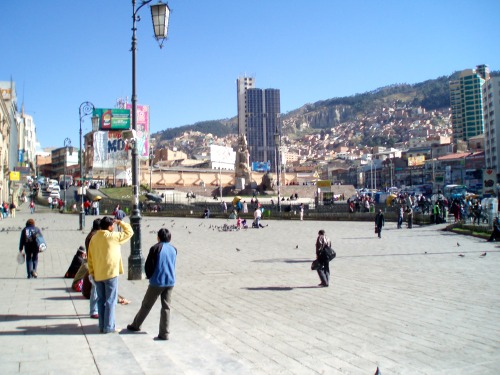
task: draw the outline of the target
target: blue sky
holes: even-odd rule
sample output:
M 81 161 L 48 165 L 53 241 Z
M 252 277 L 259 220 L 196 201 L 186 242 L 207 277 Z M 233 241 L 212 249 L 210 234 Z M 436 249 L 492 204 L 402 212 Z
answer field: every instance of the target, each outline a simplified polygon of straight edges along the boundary
M 500 0 L 379 0 L 313 0 L 309 2 L 290 0 L 171 0 L 169 38 L 161 50 L 153 37 L 149 6 L 139 11 L 142 19 L 138 24 L 137 79 L 138 103 L 150 105 L 152 132 L 202 121 L 229 118 L 236 115 L 236 78 L 241 75 L 255 76 L 258 88 L 277 88 L 281 90 L 281 111 L 286 112 L 315 101 L 361 93 L 395 83 L 416 83 L 487 63 L 492 70 L 500 70 L 499 26 Z M 19 105 L 24 101 L 25 111 L 33 116 L 37 127 L 37 137 L 42 147 L 61 147 L 68 136 L 78 146 L 79 117 L 78 110 L 81 102 L 90 101 L 98 108 L 113 108 L 118 98 L 131 97 L 131 52 L 132 2 L 125 0 L 88 0 L 82 1 L 40 0 L 4 1 L 0 4 L 2 44 L 0 58 L 0 81 L 15 80 Z M 83 125 L 84 133 L 92 129 L 88 116 Z

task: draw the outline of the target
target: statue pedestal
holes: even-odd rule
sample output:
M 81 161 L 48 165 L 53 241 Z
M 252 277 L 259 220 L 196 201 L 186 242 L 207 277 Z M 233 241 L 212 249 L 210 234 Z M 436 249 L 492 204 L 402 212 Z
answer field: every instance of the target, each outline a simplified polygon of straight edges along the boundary
M 236 180 L 235 189 L 237 190 L 241 190 L 245 189 L 245 178 L 241 177 L 237 177 Z

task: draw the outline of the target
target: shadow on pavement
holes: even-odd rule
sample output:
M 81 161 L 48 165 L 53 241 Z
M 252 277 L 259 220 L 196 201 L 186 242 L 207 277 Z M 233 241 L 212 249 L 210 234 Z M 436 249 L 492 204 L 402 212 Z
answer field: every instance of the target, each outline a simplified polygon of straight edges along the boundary
M 319 287 L 317 286 L 303 286 L 289 287 L 285 287 L 270 286 L 266 287 L 256 287 L 242 288 L 251 291 L 290 291 L 294 289 L 316 289 Z
M 5 336 L 16 336 L 23 335 L 27 336 L 48 335 L 76 335 L 81 336 L 84 329 L 87 334 L 100 334 L 97 326 L 83 326 L 76 324 L 62 324 L 58 325 L 36 326 L 23 326 L 17 327 L 17 330 L 13 331 L 0 331 L 0 337 Z
M 79 316 L 71 315 L 17 315 L 14 314 L 10 315 L 0 315 L 0 322 L 13 321 L 36 320 L 62 319 L 80 319 L 80 317 Z
M 280 258 L 277 258 L 273 259 L 268 259 L 254 260 L 251 262 L 260 263 L 275 263 L 279 262 L 292 263 L 303 263 L 312 262 L 312 260 L 310 259 L 292 259 Z

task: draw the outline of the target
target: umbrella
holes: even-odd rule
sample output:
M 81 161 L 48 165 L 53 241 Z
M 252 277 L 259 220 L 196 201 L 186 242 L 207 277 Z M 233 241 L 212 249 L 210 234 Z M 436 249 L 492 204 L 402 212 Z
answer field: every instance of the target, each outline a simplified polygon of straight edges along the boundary
M 242 199 L 240 196 L 237 196 L 233 198 L 232 204 L 235 205 Z
M 98 196 L 95 197 L 94 200 L 95 201 L 101 200 L 102 198 L 102 197 L 98 195 Z

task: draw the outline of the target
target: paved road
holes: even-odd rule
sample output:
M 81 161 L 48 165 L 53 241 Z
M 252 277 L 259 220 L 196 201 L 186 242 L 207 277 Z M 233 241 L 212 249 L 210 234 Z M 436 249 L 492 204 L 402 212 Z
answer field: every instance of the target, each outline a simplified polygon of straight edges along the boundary
M 78 216 L 45 211 L 34 213 L 37 226 L 42 227 L 50 249 L 41 256 L 38 279 L 27 281 L 24 266 L 18 266 L 15 260 L 20 229 L 30 216 L 22 206 L 16 218 L 0 221 L 0 322 L 0 374 L 265 374 L 373 374 L 378 365 L 383 374 L 498 374 L 500 366 L 500 257 L 498 245 L 441 231 L 441 225 L 397 230 L 394 223 L 388 223 L 379 239 L 375 237 L 372 223 L 300 221 L 269 221 L 267 228 L 233 232 L 219 232 L 217 226 L 225 224 L 225 220 L 145 218 L 143 222 L 143 253 L 156 241 L 155 231 L 164 225 L 173 231 L 172 243 L 178 248 L 178 283 L 174 290 L 170 341 L 154 342 L 159 320 L 159 309 L 156 305 L 139 333 L 128 333 L 125 328 L 137 311 L 148 281 L 128 281 L 125 274 L 120 280 L 119 292 L 132 301 L 130 305 L 117 307 L 117 326 L 123 330 L 118 334 L 99 335 L 95 320 L 90 319 L 88 301 L 69 289 L 70 280 L 61 278 L 86 234 L 78 231 Z M 330 288 L 318 288 L 319 278 L 309 268 L 314 252 L 314 243 L 318 229 L 325 229 L 339 255 L 332 263 L 333 275 Z M 130 250 L 128 245 L 122 249 L 125 265 Z

